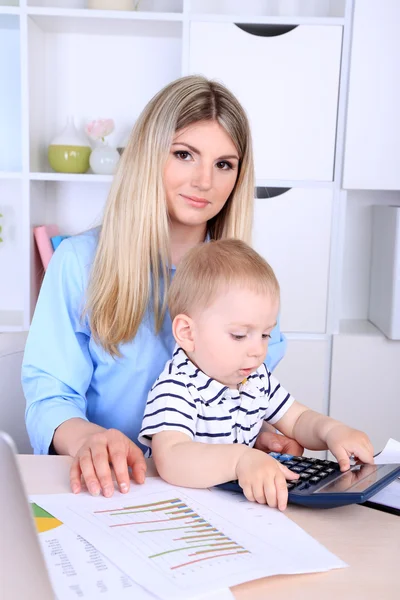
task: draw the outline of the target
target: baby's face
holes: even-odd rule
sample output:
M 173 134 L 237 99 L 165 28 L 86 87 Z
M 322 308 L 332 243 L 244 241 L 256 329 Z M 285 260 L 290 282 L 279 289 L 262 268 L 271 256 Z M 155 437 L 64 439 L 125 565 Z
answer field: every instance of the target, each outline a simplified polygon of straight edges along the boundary
M 192 315 L 193 324 L 194 352 L 190 353 L 190 357 L 195 364 L 209 376 L 230 387 L 234 388 L 260 366 L 264 361 L 267 353 L 269 337 L 276 324 L 279 308 L 279 299 L 271 294 L 258 294 L 250 290 L 237 287 L 221 293 L 209 307 Z

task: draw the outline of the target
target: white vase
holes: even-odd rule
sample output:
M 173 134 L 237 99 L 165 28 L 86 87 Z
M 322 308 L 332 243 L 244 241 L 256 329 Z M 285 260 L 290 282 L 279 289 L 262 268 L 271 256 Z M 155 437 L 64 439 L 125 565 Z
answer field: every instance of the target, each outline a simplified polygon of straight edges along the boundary
M 106 10 L 123 10 L 128 11 L 133 10 L 137 10 L 139 4 L 138 0 L 88 0 L 87 4 L 89 9 Z
M 108 145 L 106 141 L 93 149 L 90 155 L 90 166 L 94 173 L 107 175 L 114 174 L 120 157 L 120 155 L 116 149 Z

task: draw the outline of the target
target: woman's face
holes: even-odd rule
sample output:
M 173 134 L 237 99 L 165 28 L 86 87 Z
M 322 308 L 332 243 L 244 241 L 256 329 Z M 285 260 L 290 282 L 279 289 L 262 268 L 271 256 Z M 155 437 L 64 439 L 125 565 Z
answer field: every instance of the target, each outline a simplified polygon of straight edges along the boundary
M 202 226 L 220 212 L 232 192 L 238 175 L 239 155 L 232 140 L 223 128 L 215 121 L 201 121 L 175 133 L 164 172 L 164 182 L 169 216 L 172 224 L 177 224 L 191 226 Z

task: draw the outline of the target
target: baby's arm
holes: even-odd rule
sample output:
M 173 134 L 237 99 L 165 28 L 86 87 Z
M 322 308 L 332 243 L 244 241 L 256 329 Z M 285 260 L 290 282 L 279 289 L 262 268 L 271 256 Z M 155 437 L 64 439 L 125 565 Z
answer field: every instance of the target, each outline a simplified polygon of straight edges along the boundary
M 248 500 L 261 503 L 284 510 L 286 508 L 288 495 L 286 479 L 297 479 L 298 475 L 291 472 L 283 465 L 263 452 L 241 444 L 210 444 L 194 442 L 186 434 L 176 431 L 163 431 L 152 436 L 152 450 L 158 472 L 162 478 L 172 484 L 187 487 L 205 488 L 234 479 L 238 479 L 245 495 Z
M 351 467 L 349 458 L 352 454 L 365 463 L 373 464 L 373 447 L 367 435 L 359 430 L 353 429 L 331 418 L 318 413 L 294 401 L 290 407 L 280 420 L 275 425 L 284 435 L 295 438 L 301 445 L 311 450 L 324 450 L 328 449 L 334 454 L 340 465 L 342 472 Z
M 237 465 L 242 456 L 251 449 L 241 444 L 210 444 L 192 441 L 190 437 L 180 431 L 163 431 L 152 436 L 152 452 L 158 472 L 162 478 L 172 484 L 188 487 L 205 488 L 229 481 L 237 478 L 236 473 Z

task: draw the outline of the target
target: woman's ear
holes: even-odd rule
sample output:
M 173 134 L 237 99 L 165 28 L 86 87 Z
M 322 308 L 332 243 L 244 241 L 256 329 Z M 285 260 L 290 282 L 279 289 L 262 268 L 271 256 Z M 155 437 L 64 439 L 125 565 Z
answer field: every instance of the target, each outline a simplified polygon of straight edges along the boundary
M 193 333 L 193 323 L 192 319 L 188 316 L 183 314 L 178 314 L 174 319 L 172 325 L 172 329 L 174 337 L 177 343 L 186 353 L 194 351 L 195 347 Z

